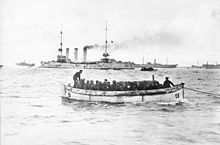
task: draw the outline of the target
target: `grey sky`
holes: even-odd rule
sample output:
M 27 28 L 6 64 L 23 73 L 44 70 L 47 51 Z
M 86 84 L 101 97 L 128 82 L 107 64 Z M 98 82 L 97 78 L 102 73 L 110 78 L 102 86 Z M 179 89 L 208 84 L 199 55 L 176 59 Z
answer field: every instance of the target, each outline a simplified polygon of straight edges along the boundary
M 158 62 L 165 63 L 168 56 L 170 63 L 177 63 L 181 65 L 188 65 L 195 64 L 199 61 L 200 64 L 208 62 L 213 63 L 220 62 L 220 0 L 1 0 L 1 41 L 0 46 L 1 63 L 12 64 L 24 60 L 37 63 L 44 61 L 55 59 L 58 53 L 59 43 L 59 31 L 62 29 L 64 36 L 64 48 L 70 48 L 70 56 L 73 61 L 73 48 L 79 47 L 79 58 L 82 59 L 82 48 L 86 45 L 98 44 L 100 45 L 104 44 L 104 36 L 105 20 L 108 20 L 109 31 L 108 34 L 109 39 L 114 41 L 109 50 L 111 56 L 118 60 L 128 61 L 128 60 L 142 63 L 143 55 L 146 61 L 152 61 L 156 57 Z M 99 60 L 103 52 L 99 49 L 92 49 L 88 51 L 88 60 Z

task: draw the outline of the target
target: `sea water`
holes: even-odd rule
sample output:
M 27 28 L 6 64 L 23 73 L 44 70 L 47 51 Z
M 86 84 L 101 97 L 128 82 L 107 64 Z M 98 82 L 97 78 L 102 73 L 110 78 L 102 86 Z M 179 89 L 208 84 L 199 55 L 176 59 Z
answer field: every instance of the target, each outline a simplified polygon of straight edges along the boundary
M 152 72 L 142 72 L 138 69 L 132 70 L 83 70 L 82 77 L 89 80 L 98 80 L 103 81 L 104 79 L 120 81 L 151 80 L 153 74 L 156 80 L 162 83 L 167 75 L 174 84 L 184 82 L 186 87 L 202 91 L 213 93 L 213 95 L 209 94 L 201 93 L 185 89 L 186 102 L 182 104 L 144 103 L 129 103 L 117 105 L 112 104 L 98 103 L 74 102 L 70 104 L 63 104 L 61 98 L 63 89 L 62 84 L 73 83 L 72 76 L 78 70 L 70 69 L 50 69 L 34 67 L 30 68 L 23 67 L 17 68 L 11 68 L 3 67 L 0 71 L 1 119 L 1 145 L 147 145 L 188 145 L 192 144 L 205 145 L 220 145 L 220 96 L 216 95 L 220 93 L 220 70 L 196 69 L 179 68 L 173 69 L 162 69 Z

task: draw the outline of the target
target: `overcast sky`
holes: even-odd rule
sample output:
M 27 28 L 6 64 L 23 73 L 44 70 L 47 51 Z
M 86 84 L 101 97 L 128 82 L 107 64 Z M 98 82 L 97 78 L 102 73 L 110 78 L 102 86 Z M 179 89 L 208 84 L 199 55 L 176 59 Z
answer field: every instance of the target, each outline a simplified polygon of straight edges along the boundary
M 145 61 L 152 61 L 155 57 L 159 63 L 166 63 L 166 59 L 168 58 L 169 63 L 177 63 L 182 66 L 208 62 L 211 63 L 220 63 L 220 0 L 1 0 L 0 9 L 0 30 L 1 34 L 0 41 L 0 58 L 1 64 L 13 64 L 25 60 L 29 62 L 33 62 L 39 65 L 40 61 L 47 61 L 55 59 L 58 53 L 60 34 L 60 30 L 63 30 L 64 48 L 70 48 L 70 56 L 73 61 L 74 51 L 75 47 L 79 48 L 79 60 L 82 60 L 82 50 L 83 46 L 96 44 L 103 45 L 105 37 L 105 20 L 108 19 L 108 39 L 114 41 L 109 48 L 111 58 L 124 61 L 133 61 L 141 64 L 144 56 Z M 98 60 L 102 57 L 103 49 L 90 49 L 88 52 L 88 60 Z

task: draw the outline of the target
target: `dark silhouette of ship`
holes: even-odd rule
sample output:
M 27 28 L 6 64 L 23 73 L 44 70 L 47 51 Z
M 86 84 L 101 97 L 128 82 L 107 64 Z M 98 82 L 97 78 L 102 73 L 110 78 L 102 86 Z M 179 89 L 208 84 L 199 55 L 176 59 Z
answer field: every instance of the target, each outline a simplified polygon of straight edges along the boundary
M 203 64 L 202 67 L 202 68 L 209 69 L 220 69 L 220 64 L 208 64 L 208 61 L 207 64 Z
M 207 63 L 202 65 L 203 66 L 196 65 L 192 65 L 192 68 L 198 68 L 203 69 L 201 68 L 206 69 L 220 69 L 220 64 L 215 63 L 217 64 L 208 64 L 208 61 Z
M 35 65 L 34 63 L 28 63 L 24 61 L 22 62 L 16 63 L 16 65 L 21 66 L 27 66 L 31 67 Z
M 147 62 L 146 67 L 159 68 L 176 68 L 178 64 L 161 64 L 156 62 L 156 59 L 154 59 L 154 63 L 152 64 L 151 62 Z

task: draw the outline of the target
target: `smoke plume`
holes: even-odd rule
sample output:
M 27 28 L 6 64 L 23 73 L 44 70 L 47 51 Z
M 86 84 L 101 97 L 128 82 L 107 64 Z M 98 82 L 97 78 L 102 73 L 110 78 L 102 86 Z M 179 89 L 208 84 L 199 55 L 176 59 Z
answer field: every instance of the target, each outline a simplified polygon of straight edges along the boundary
M 99 49 L 104 48 L 104 45 L 95 44 L 93 45 L 86 45 L 85 44 L 84 49 Z
M 180 46 L 182 43 L 182 37 L 174 33 L 169 32 L 165 32 L 161 31 L 153 34 L 146 34 L 143 36 L 136 36 L 131 38 L 131 39 L 124 41 L 120 43 L 115 43 L 112 48 L 115 49 L 127 49 L 134 48 L 138 46 L 156 46 L 154 45 L 161 46 Z

